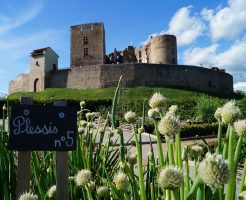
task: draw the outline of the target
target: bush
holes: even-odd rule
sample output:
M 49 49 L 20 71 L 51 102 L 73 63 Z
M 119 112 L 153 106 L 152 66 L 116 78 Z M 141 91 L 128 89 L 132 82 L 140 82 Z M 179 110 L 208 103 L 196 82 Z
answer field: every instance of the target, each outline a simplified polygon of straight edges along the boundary
M 180 134 L 181 138 L 186 138 L 200 136 L 212 136 L 210 135 L 216 136 L 218 131 L 218 123 L 214 123 L 210 124 L 208 123 L 202 123 L 190 124 L 186 123 L 188 124 L 182 124 L 181 132 Z M 147 125 L 145 127 L 145 131 L 149 133 L 153 133 L 154 131 L 154 125 L 149 121 Z M 223 133 L 227 132 L 226 131 L 226 127 L 223 127 Z
M 213 122 L 215 121 L 214 114 L 217 108 L 222 106 L 224 102 L 224 101 L 218 99 L 212 98 L 208 96 L 201 96 L 197 101 L 197 103 L 195 109 L 195 114 L 196 120 L 206 122 Z

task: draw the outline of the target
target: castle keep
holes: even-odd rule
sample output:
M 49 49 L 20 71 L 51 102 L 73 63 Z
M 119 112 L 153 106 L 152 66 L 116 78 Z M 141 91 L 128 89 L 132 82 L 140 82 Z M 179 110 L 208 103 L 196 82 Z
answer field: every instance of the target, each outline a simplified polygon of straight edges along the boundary
M 196 66 L 180 65 L 177 64 L 177 48 L 176 37 L 173 35 L 160 35 L 150 38 L 144 45 L 137 48 L 129 46 L 122 51 L 115 50 L 113 52 L 106 55 L 105 32 L 103 23 L 90 23 L 73 26 L 70 29 L 71 33 L 70 50 L 70 68 L 66 69 L 58 69 L 58 55 L 49 47 L 34 50 L 30 56 L 30 73 L 20 75 L 9 83 L 9 93 L 17 92 L 21 91 L 34 92 L 42 91 L 46 88 L 69 88 L 88 89 L 110 87 L 115 87 L 120 76 L 123 76 L 122 83 L 123 87 L 150 86 L 161 86 L 183 87 L 210 92 L 215 92 L 228 94 L 233 92 L 233 79 L 231 75 L 216 67 L 210 69 Z

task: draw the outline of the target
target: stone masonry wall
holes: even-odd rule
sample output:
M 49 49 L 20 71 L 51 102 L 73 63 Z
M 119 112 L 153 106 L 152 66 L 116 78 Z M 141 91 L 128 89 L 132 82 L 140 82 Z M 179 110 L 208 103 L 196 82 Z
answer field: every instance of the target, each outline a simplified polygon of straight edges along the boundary
M 121 64 L 101 65 L 87 66 L 79 68 L 74 68 L 63 70 L 52 71 L 47 78 L 49 79 L 48 83 L 49 87 L 60 88 L 70 88 L 87 89 L 111 87 L 115 87 L 121 75 L 122 77 L 122 86 L 125 87 L 148 86 L 155 87 L 169 86 L 176 87 L 184 87 L 204 91 L 229 94 L 233 92 L 233 77 L 229 74 L 222 72 L 200 67 L 183 65 L 152 64 L 145 64 Z M 30 74 L 20 76 L 15 80 L 10 82 L 9 89 L 10 93 L 20 91 L 29 91 L 33 86 L 32 82 L 29 85 Z

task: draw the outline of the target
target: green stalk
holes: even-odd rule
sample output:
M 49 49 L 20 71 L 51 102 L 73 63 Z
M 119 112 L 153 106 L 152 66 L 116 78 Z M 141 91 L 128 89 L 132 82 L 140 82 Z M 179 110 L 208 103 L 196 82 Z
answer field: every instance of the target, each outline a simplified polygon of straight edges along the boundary
M 220 121 L 219 123 L 218 130 L 218 134 L 217 138 L 218 144 L 217 143 L 216 153 L 219 154 L 220 154 L 221 149 L 222 137 L 222 125 Z
M 204 185 L 201 185 L 198 187 L 196 200 L 204 200 L 205 191 L 204 190 Z
M 137 135 L 134 125 L 132 123 L 132 127 L 136 142 L 137 152 L 138 156 L 137 157 L 138 166 L 139 178 L 140 191 L 141 195 L 141 200 L 146 200 L 146 195 L 144 185 L 143 169 L 142 162 L 142 158 L 140 146 Z
M 175 165 L 174 158 L 173 143 L 169 141 L 168 142 L 168 151 L 169 161 L 169 165 Z
M 158 128 L 156 120 L 154 120 L 155 132 L 155 133 L 157 137 L 158 152 L 159 154 L 161 168 L 162 167 L 165 165 L 163 153 L 162 145 L 159 130 L 158 132 Z
M 178 168 L 179 166 L 181 170 L 183 168 L 182 165 L 182 159 L 181 144 L 180 133 L 177 133 L 175 136 L 176 147 L 177 149 L 176 148 L 177 155 L 176 153 L 177 157 L 177 162 Z M 183 200 L 184 198 L 184 186 L 183 184 L 180 188 L 180 199 Z
M 186 199 L 187 200 L 193 200 L 195 195 L 198 188 L 202 183 L 202 181 L 200 177 L 196 177 L 194 181 L 191 189 Z
M 93 200 L 92 193 L 91 195 L 91 190 L 89 186 L 86 186 L 88 198 L 89 200 Z
M 232 173 L 230 177 L 229 182 L 230 183 L 226 184 L 226 194 L 225 199 L 228 200 L 233 200 L 235 198 L 234 195 L 235 192 L 233 188 L 233 179 L 235 179 L 234 164 L 234 141 L 235 137 L 233 132 L 232 129 L 231 124 L 228 124 L 229 128 L 229 138 L 228 155 L 228 160 L 230 172 Z
M 228 158 L 228 146 L 229 136 L 230 130 L 230 126 L 228 123 L 227 130 L 225 140 L 224 146 L 223 149 L 223 158 L 226 159 Z
M 141 127 L 144 128 L 145 122 L 146 112 L 146 108 L 145 110 L 146 106 L 146 100 L 145 98 L 143 102 L 142 115 L 142 123 Z
M 124 162 L 125 160 L 125 153 L 124 138 L 123 133 L 121 133 L 120 136 L 120 156 L 121 162 Z
M 186 158 L 184 162 L 185 162 L 185 199 L 188 194 L 190 190 L 190 182 L 189 171 L 189 167 L 188 158 Z
M 118 82 L 117 88 L 116 88 L 113 100 L 112 107 L 112 118 L 111 116 L 112 126 L 114 130 L 116 127 L 116 120 L 115 115 L 117 103 L 118 93 L 119 95 L 120 84 L 122 77 L 123 76 L 121 76 Z
M 246 159 L 244 162 L 244 167 L 243 172 L 240 183 L 239 192 L 240 194 L 245 188 L 245 184 L 246 170 Z

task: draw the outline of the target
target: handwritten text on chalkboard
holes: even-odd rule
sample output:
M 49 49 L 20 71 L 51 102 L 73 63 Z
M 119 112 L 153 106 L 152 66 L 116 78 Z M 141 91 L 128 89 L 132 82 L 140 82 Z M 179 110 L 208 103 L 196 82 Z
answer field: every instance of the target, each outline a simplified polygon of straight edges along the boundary
M 8 145 L 9 149 L 14 150 L 67 150 L 67 151 L 76 149 L 76 111 L 74 108 L 59 106 L 49 106 L 27 105 L 19 105 L 17 104 L 12 106 L 11 114 L 9 143 Z

